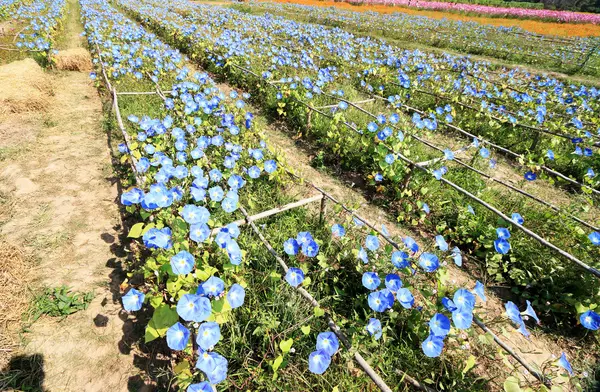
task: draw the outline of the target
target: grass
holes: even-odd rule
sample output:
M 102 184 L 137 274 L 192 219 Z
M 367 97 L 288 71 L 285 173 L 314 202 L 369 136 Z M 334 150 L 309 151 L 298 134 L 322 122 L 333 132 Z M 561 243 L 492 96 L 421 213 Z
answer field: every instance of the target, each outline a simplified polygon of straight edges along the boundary
M 79 311 L 86 309 L 94 297 L 94 292 L 71 292 L 68 287 L 63 285 L 63 286 L 52 288 L 47 288 L 35 295 L 28 311 L 28 322 L 32 323 L 38 320 L 41 316 L 46 315 L 52 317 L 65 318 L 70 315 Z

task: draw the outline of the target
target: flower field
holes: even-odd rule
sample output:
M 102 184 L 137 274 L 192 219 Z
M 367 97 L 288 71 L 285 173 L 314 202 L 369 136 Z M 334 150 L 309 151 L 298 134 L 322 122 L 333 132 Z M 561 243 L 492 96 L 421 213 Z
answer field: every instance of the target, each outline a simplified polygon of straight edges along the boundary
M 486 55 L 540 67 L 598 76 L 600 64 L 597 38 L 562 38 L 476 24 L 268 3 L 223 6 L 150 0 L 78 0 L 79 19 L 92 63 L 91 81 L 105 101 L 106 127 L 121 136 L 115 165 L 128 243 L 118 295 L 124 317 L 140 335 L 135 343 L 140 352 L 166 363 L 159 371 L 148 364 L 146 373 L 156 390 L 199 392 L 239 390 L 328 391 L 582 391 L 597 388 L 600 287 L 600 90 L 593 83 L 583 84 L 540 72 L 427 48 L 407 49 L 400 43 L 410 40 L 428 46 Z M 40 62 L 51 68 L 55 40 L 67 8 L 64 0 L 0 2 L 0 10 L 24 26 L 7 48 L 40 57 Z M 276 121 L 313 155 L 311 164 L 334 176 L 348 179 L 394 223 L 385 226 L 299 173 L 292 160 L 267 135 Z M 530 355 L 524 342 L 531 342 L 544 356 Z

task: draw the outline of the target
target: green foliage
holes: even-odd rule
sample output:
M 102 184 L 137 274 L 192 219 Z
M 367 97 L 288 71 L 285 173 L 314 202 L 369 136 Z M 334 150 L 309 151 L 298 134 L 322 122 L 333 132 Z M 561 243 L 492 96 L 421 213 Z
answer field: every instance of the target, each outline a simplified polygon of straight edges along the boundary
M 64 318 L 73 313 L 86 309 L 94 297 L 94 292 L 72 292 L 65 285 L 54 288 L 46 288 L 41 293 L 36 295 L 33 300 L 29 310 L 29 319 L 33 323 L 43 315 L 47 315 L 53 317 L 59 317 Z

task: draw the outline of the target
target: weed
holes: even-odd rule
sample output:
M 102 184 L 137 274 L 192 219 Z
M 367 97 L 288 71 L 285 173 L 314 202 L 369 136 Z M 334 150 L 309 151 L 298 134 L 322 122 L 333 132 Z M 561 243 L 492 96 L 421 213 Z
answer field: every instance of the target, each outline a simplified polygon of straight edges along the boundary
M 87 309 L 88 305 L 94 297 L 94 292 L 71 292 L 66 285 L 58 287 L 44 289 L 43 292 L 35 296 L 29 311 L 29 318 L 30 322 L 34 322 L 43 315 L 47 315 L 53 317 L 59 317 L 63 318 L 78 311 Z

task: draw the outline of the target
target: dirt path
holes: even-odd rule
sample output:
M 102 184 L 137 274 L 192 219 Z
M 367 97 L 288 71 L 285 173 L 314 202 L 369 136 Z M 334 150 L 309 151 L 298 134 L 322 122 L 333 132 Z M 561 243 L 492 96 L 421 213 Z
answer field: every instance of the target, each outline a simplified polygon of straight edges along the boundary
M 48 96 L 48 110 L 5 114 L 0 117 L 0 243 L 0 256 L 11 255 L 0 264 L 1 276 L 20 278 L 14 288 L 28 286 L 10 300 L 16 305 L 9 319 L 1 328 L 9 355 L 1 358 L 0 368 L 4 373 L 0 378 L 0 390 L 16 389 L 55 391 L 127 391 L 128 379 L 136 374 L 129 348 L 122 342 L 126 323 L 119 317 L 121 308 L 111 280 L 123 254 L 118 240 L 122 231 L 117 199 L 118 192 L 112 169 L 110 152 L 102 122 L 103 118 L 101 100 L 85 72 L 46 71 L 47 82 L 52 85 L 53 95 Z M 57 287 L 65 284 L 76 291 L 93 292 L 94 296 L 88 308 L 62 319 L 43 316 L 18 338 L 21 326 L 18 315 L 32 297 L 47 287 Z M 78 8 L 72 0 L 62 48 L 71 49 L 81 47 L 80 37 L 74 27 L 78 26 Z

